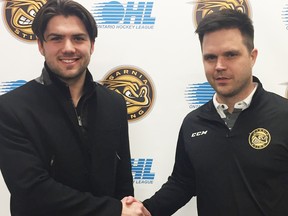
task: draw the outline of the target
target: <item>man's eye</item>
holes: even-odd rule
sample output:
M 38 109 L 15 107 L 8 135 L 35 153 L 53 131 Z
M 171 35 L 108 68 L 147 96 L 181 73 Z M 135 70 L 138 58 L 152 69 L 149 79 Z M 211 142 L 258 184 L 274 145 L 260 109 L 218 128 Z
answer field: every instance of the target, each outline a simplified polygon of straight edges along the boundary
M 227 53 L 226 56 L 230 58 L 233 57 L 237 56 L 239 54 L 232 52 L 231 53 Z
M 209 56 L 205 56 L 204 59 L 204 60 L 208 61 L 212 61 L 212 60 L 216 59 L 216 56 L 208 55 Z
M 75 37 L 74 40 L 77 41 L 83 41 L 85 39 L 82 37 Z
M 49 40 L 56 41 L 62 40 L 61 39 L 61 37 L 53 37 Z

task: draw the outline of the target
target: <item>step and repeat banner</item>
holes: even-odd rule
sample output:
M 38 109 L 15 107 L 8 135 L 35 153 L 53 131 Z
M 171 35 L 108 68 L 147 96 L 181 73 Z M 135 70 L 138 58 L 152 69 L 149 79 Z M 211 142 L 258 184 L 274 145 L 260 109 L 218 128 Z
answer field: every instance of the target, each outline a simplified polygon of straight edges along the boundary
M 128 113 L 133 176 L 136 197 L 141 200 L 149 197 L 155 193 L 167 179 L 173 168 L 176 143 L 181 122 L 186 114 L 207 102 L 212 96 L 214 92 L 206 80 L 202 65 L 200 45 L 197 36 L 194 32 L 198 22 L 208 13 L 224 8 L 242 9 L 252 18 L 255 28 L 255 47 L 259 49 L 259 55 L 253 72 L 262 82 L 265 89 L 287 97 L 288 75 L 288 0 L 265 1 L 253 0 L 149 0 L 120 0 L 116 1 L 104 0 L 77 0 L 82 4 L 93 14 L 98 25 L 99 33 L 89 68 L 96 80 L 109 88 L 123 94 L 128 103 Z M 0 96 L 12 90 L 39 76 L 42 69 L 44 60 L 38 50 L 35 36 L 31 29 L 31 24 L 36 13 L 47 0 L 0 0 L 1 7 L 0 34 Z M 9 216 L 9 193 L 0 174 L 0 216 Z M 194 197 L 188 204 L 173 215 L 177 216 L 197 216 L 196 201 Z M 125 92 L 120 87 L 125 85 Z

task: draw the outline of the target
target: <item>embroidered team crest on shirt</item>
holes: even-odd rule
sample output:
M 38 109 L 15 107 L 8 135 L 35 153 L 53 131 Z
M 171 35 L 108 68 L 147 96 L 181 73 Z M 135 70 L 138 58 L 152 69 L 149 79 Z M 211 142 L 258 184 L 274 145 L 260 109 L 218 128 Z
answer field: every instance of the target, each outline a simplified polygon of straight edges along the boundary
M 261 128 L 257 128 L 252 131 L 249 136 L 249 142 L 250 146 L 254 148 L 255 149 L 262 149 L 266 148 L 269 144 L 271 140 L 271 136 L 267 129 Z

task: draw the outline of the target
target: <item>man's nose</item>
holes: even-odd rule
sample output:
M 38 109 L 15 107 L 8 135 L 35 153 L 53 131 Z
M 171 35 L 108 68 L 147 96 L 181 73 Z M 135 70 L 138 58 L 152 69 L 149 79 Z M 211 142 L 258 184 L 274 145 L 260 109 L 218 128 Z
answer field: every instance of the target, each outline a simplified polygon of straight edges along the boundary
M 225 70 L 226 66 L 225 59 L 222 57 L 218 57 L 217 59 L 216 66 L 215 67 L 216 71 L 220 71 Z
M 68 39 L 64 41 L 63 50 L 63 52 L 74 52 L 75 51 L 75 47 L 73 41 L 72 41 L 69 39 Z

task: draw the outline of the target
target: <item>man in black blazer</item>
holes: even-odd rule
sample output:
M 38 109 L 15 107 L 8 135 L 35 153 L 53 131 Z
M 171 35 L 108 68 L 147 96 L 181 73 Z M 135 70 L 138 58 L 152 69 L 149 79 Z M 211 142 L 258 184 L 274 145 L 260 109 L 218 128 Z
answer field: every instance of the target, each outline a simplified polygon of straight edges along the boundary
M 94 81 L 87 67 L 94 49 L 94 44 L 97 33 L 97 29 L 95 21 L 89 12 L 79 3 L 69 0 L 50 0 L 39 10 L 31 27 L 38 38 L 38 49 L 45 59 L 44 67 L 40 77 L 0 97 L 0 166 L 4 179 L 11 194 L 11 216 L 97 216 L 144 215 L 145 209 L 141 203 L 137 203 L 133 206 L 127 206 L 121 199 L 134 193 L 131 169 L 126 104 L 121 95 L 102 86 Z M 136 207 L 143 210 L 133 213 Z

